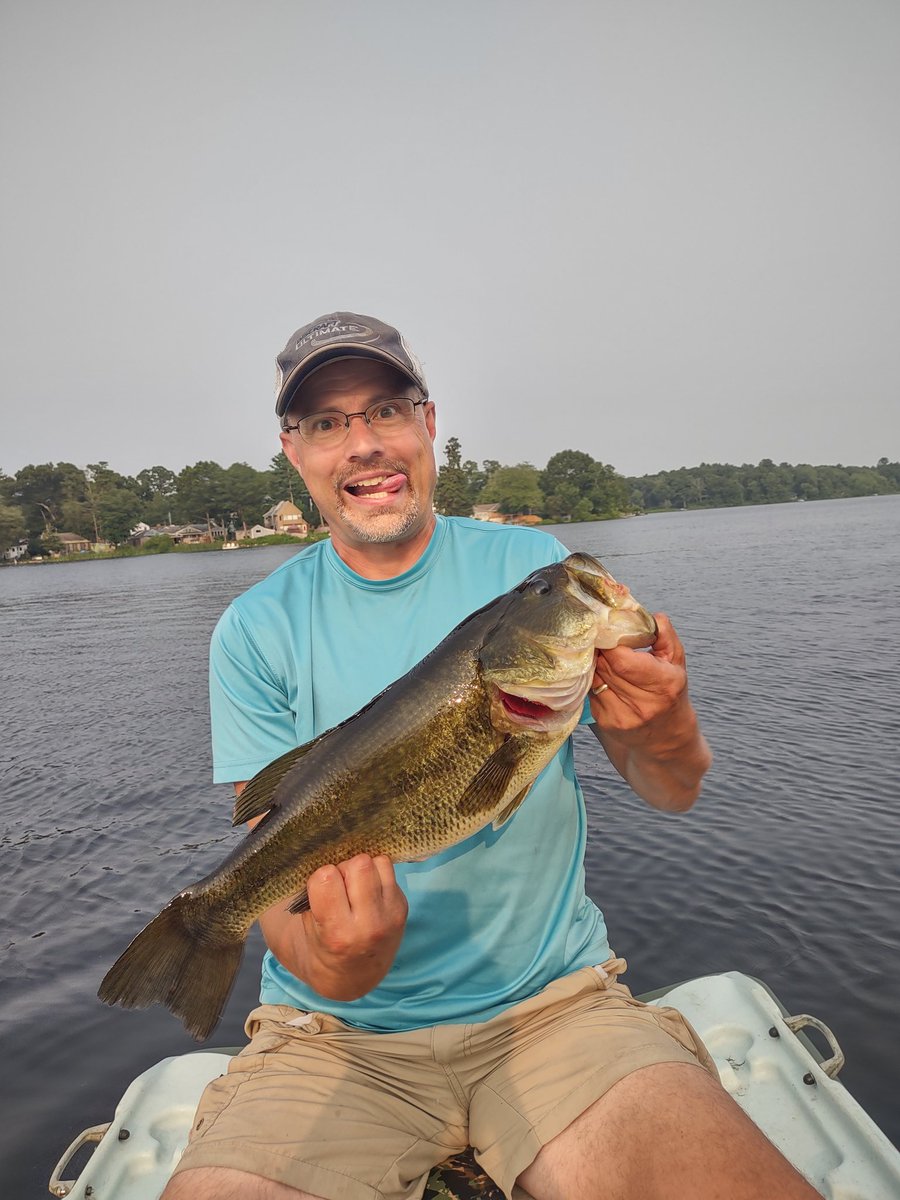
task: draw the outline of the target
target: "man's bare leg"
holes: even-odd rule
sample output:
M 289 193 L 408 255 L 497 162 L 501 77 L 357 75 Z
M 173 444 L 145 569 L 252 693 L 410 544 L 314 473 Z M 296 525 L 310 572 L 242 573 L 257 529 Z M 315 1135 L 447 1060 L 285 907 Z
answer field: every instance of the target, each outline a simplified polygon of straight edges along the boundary
M 537 1200 L 681 1200 L 686 1196 L 698 1200 L 821 1200 L 819 1195 L 765 1137 L 726 1092 L 703 1070 L 687 1064 L 668 1063 L 647 1067 L 626 1076 L 541 1150 L 534 1162 L 519 1176 L 519 1184 Z
M 319 1198 L 281 1183 L 271 1181 L 254 1174 L 230 1168 L 199 1167 L 185 1170 L 172 1178 L 163 1193 L 160 1200 L 321 1200 Z

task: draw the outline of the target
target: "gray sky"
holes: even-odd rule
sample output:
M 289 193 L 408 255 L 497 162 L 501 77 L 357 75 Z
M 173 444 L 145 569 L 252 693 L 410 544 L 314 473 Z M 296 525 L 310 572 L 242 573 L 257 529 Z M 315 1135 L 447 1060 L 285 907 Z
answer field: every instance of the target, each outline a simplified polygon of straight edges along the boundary
M 278 447 L 273 406 L 274 357 L 295 327 L 336 308 L 374 314 L 397 324 L 423 360 L 438 414 L 438 445 L 456 435 L 467 458 L 543 464 L 559 449 L 579 448 L 629 474 L 712 461 L 873 462 L 900 456 L 900 13 L 896 0 L 542 0 L 344 0 L 334 5 L 297 0 L 4 0 L 0 12 L 0 277 L 0 467 L 12 473 L 28 462 L 105 460 L 125 474 L 159 463 L 175 470 L 204 458 L 265 467 Z

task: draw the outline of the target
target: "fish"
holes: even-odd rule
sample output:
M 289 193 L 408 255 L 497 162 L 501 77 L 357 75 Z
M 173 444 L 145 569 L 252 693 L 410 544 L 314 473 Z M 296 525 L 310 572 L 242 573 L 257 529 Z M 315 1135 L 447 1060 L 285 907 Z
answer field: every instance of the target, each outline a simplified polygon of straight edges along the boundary
M 621 645 L 646 648 L 656 639 L 656 620 L 594 557 L 575 552 L 563 560 L 532 572 L 521 584 L 469 615 L 412 669 L 342 723 L 276 759 L 252 778 L 235 802 L 234 826 L 262 817 L 215 871 L 178 893 L 133 940 L 104 976 L 97 995 L 103 1002 L 136 1009 L 161 1002 L 202 1042 L 215 1028 L 233 986 L 250 926 L 270 907 L 291 898 L 290 912 L 308 912 L 307 880 L 316 869 L 363 853 L 388 856 L 394 863 L 424 860 L 466 839 L 491 823 L 497 829 L 514 815 L 537 777 L 577 726 L 594 672 L 595 651 Z

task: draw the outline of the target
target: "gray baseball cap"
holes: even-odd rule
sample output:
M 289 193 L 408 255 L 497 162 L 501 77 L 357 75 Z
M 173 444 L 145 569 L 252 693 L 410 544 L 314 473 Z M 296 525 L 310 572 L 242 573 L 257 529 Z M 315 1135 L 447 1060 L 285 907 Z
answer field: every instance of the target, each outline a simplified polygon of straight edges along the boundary
M 405 374 L 428 398 L 428 391 L 421 364 L 397 329 L 375 318 L 348 312 L 337 312 L 322 317 L 296 331 L 276 359 L 276 416 L 283 417 L 301 383 L 327 362 L 344 358 L 361 357 L 385 362 Z

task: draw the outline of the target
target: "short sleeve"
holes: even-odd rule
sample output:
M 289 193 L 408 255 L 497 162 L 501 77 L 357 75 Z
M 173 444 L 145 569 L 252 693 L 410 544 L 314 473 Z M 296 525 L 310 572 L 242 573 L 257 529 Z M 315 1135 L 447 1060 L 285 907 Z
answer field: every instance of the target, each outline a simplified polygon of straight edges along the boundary
M 249 779 L 276 758 L 297 745 L 296 725 L 283 682 L 278 679 L 235 608 L 231 605 L 219 620 L 211 639 L 209 680 L 214 782 L 237 782 Z

